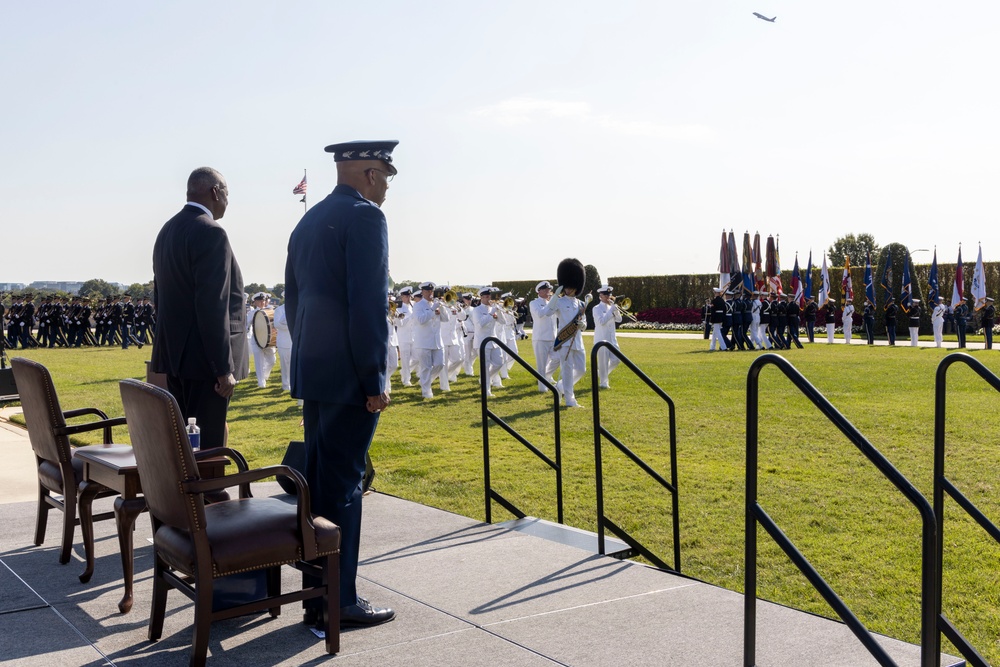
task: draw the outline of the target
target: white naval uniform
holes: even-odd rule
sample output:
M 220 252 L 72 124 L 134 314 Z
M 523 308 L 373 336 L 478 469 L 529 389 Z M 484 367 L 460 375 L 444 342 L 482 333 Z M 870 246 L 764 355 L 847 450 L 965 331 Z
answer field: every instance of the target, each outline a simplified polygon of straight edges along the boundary
M 412 386 L 412 372 L 414 367 L 413 352 L 413 331 L 414 327 L 413 308 L 412 304 L 402 303 L 397 307 L 396 318 L 396 326 L 400 359 L 400 365 L 401 385 L 406 386 Z
M 757 349 L 764 349 L 764 339 L 762 336 L 760 321 L 761 301 L 758 296 L 751 303 L 751 311 L 752 315 L 750 331 L 751 341 Z
M 942 303 L 937 304 L 932 311 L 932 325 L 935 344 L 938 348 L 942 347 L 943 339 L 944 316 L 948 308 Z
M 258 388 L 265 388 L 267 381 L 276 362 L 276 352 L 275 348 L 268 347 L 263 349 L 258 346 L 252 334 L 252 324 L 253 318 L 256 312 L 263 309 L 256 308 L 251 311 L 248 317 L 248 332 L 250 336 L 250 345 L 253 351 L 255 371 Z
M 516 352 L 518 351 L 516 335 L 514 331 L 516 316 L 506 309 L 501 309 L 500 315 L 498 316 L 497 335 L 508 347 Z M 511 356 L 501 351 L 504 361 L 500 374 L 501 379 L 508 379 L 508 373 L 516 361 Z
M 493 315 L 499 309 L 491 303 L 488 307 L 483 303 L 473 308 L 471 318 L 475 327 L 474 342 L 474 354 L 478 356 L 483 341 L 490 337 L 495 336 L 496 320 Z M 503 362 L 501 351 L 492 341 L 485 350 L 485 358 L 487 370 L 486 374 L 481 378 L 481 382 L 485 382 L 488 396 L 492 395 L 491 386 L 502 386 L 498 375 Z
M 450 390 L 450 382 L 457 381 L 458 372 L 462 365 L 462 333 L 461 322 L 457 319 L 459 310 L 441 303 L 442 310 L 448 310 L 448 321 L 442 324 L 442 339 L 444 346 L 444 366 L 441 372 L 440 386 L 443 391 Z
M 472 311 L 472 307 L 463 304 L 458 306 L 458 311 L 456 318 L 460 326 L 459 333 L 461 341 L 462 353 L 462 367 L 465 374 L 471 376 L 475 374 L 474 369 L 474 326 L 471 319 Z
M 285 314 L 285 305 L 281 304 L 275 308 L 273 315 L 273 324 L 277 332 L 276 344 L 277 346 L 277 352 L 280 362 L 280 370 L 282 389 L 286 391 L 290 391 L 290 379 L 291 359 L 292 339 L 289 331 Z
M 560 365 L 560 379 L 556 386 L 564 398 L 566 407 L 579 407 L 575 398 L 574 385 L 586 372 L 586 356 L 583 344 L 582 328 L 575 333 L 572 339 L 564 343 L 559 349 L 553 351 L 551 359 Z M 575 297 L 559 296 L 550 300 L 550 307 L 554 305 L 556 310 L 557 326 L 560 330 L 573 321 L 580 317 L 580 313 L 584 308 L 584 303 Z
M 388 341 L 387 356 L 387 360 L 384 390 L 387 394 L 391 392 L 391 377 L 395 371 L 398 365 L 398 337 L 392 316 L 387 316 Z
M 529 307 L 532 319 L 532 343 L 535 356 L 537 372 L 554 384 L 553 374 L 554 368 L 550 363 L 550 358 L 554 341 L 556 336 L 556 314 L 557 310 L 553 304 L 551 310 L 548 302 L 539 297 L 530 302 Z M 546 392 L 547 388 L 539 381 L 538 386 L 539 392 Z
M 592 313 L 595 323 L 594 334 L 594 344 L 607 341 L 617 348 L 616 330 L 615 323 L 621 323 L 622 319 L 621 310 L 614 304 L 601 301 L 594 306 Z M 597 362 L 597 370 L 600 387 L 609 388 L 609 373 L 614 370 L 620 362 L 619 358 L 605 349 L 600 349 L 598 353 Z
M 834 344 L 835 332 L 835 320 L 831 321 L 829 319 L 826 323 L 827 336 L 828 340 L 828 344 Z
M 433 397 L 432 388 L 433 380 L 439 376 L 444 366 L 442 331 L 442 323 L 447 322 L 450 316 L 449 309 L 439 302 L 426 299 L 422 299 L 413 306 L 415 323 L 413 327 L 413 351 L 419 362 L 418 375 L 423 397 L 428 398 Z
M 848 303 L 844 308 L 842 315 L 843 328 L 845 344 L 850 344 L 851 340 L 853 324 L 853 316 L 855 309 L 852 303 Z

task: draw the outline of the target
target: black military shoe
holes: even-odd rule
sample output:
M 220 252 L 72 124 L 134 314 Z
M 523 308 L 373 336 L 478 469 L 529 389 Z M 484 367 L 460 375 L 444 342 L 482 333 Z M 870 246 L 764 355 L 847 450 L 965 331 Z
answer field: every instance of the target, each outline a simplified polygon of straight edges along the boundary
M 375 608 L 365 599 L 359 597 L 357 604 L 340 608 L 340 627 L 364 627 L 377 625 L 391 621 L 395 618 L 395 612 L 390 608 Z

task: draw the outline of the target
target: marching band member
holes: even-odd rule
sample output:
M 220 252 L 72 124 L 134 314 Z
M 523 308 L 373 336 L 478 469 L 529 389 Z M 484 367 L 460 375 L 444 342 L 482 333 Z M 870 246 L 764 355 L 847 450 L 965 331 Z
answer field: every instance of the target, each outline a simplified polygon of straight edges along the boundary
M 463 358 L 462 322 L 458 318 L 459 311 L 457 300 L 450 305 L 445 302 L 441 302 L 441 307 L 448 311 L 448 321 L 442 325 L 442 341 L 444 345 L 444 366 L 441 372 L 440 384 L 442 391 L 449 391 L 451 382 L 456 382 L 458 378 L 458 372 L 462 368 Z M 442 289 L 442 295 L 451 290 L 447 286 Z
M 853 325 L 853 315 L 855 311 L 855 307 L 851 301 L 845 298 L 845 305 L 842 312 L 842 322 L 845 344 L 850 345 Z
M 556 334 L 556 324 L 555 311 L 548 308 L 552 292 L 552 284 L 543 280 L 537 284 L 535 289 L 538 297 L 530 302 L 529 306 L 532 320 L 532 342 L 538 373 L 545 377 L 550 383 L 554 384 L 553 370 L 550 366 L 550 358 Z M 539 392 L 545 393 L 548 389 L 539 381 L 538 386 Z
M 613 301 L 612 293 L 613 287 L 605 283 L 597 290 L 600 302 L 593 307 L 593 316 L 595 324 L 594 333 L 594 344 L 606 341 L 617 347 L 616 329 L 615 325 L 622 322 L 621 311 Z M 620 359 L 603 348 L 598 351 L 597 364 L 597 370 L 600 388 L 609 388 L 609 374 L 620 364 Z
M 509 348 L 517 352 L 517 340 L 515 332 L 515 328 L 516 316 L 513 311 L 513 307 L 508 309 L 504 304 L 508 299 L 513 300 L 513 296 L 509 291 L 500 296 L 499 304 L 501 311 L 500 315 L 497 320 L 498 324 L 497 335 Z M 504 363 L 500 373 L 501 379 L 508 379 L 510 370 L 513 366 L 515 362 L 513 357 L 503 352 Z
M 401 384 L 405 387 L 412 386 L 411 376 L 414 364 L 413 353 L 413 316 L 412 297 L 413 287 L 405 286 L 399 290 L 401 302 L 396 311 L 396 326 L 399 348 Z
M 418 377 L 424 399 L 433 398 L 432 387 L 433 380 L 441 374 L 444 364 L 442 333 L 442 323 L 448 322 L 450 316 L 448 308 L 438 300 L 432 298 L 435 286 L 433 282 L 425 282 L 420 285 L 421 297 L 413 306 L 413 317 L 416 323 L 413 333 L 413 350 L 419 361 Z M 441 386 L 442 391 L 448 391 L 447 376 L 441 376 L 444 382 Z
M 475 375 L 474 366 L 475 353 L 474 349 L 475 328 L 471 319 L 473 310 L 471 293 L 466 292 L 461 294 L 460 301 L 456 318 L 459 322 L 461 326 L 462 338 L 462 346 L 463 370 L 466 375 L 471 376 Z
M 273 318 L 273 325 L 277 331 L 276 342 L 276 347 L 277 353 L 280 363 L 280 373 L 282 390 L 286 391 L 290 391 L 290 381 L 291 359 L 292 339 L 288 327 L 284 301 L 274 309 Z
M 492 287 L 487 286 L 479 290 L 480 304 L 473 309 L 472 319 L 475 328 L 474 343 L 474 353 L 477 357 L 484 340 L 495 335 L 496 322 L 499 314 L 497 306 L 493 305 L 491 301 Z M 492 387 L 503 387 L 498 374 L 503 364 L 501 350 L 492 342 L 487 345 L 485 352 L 487 372 L 480 381 L 485 384 L 487 396 L 492 396 Z
M 271 347 L 261 348 L 255 341 L 251 341 L 250 346 L 253 352 L 255 370 L 258 388 L 265 388 L 267 381 L 276 362 L 276 349 Z M 264 310 L 268 295 L 263 292 L 259 292 L 253 295 L 253 309 L 250 314 L 249 319 L 251 323 L 256 312 Z
M 562 289 L 562 293 L 551 300 L 557 311 L 557 318 L 559 330 L 554 346 L 553 357 L 560 365 L 560 379 L 556 386 L 564 398 L 566 407 L 580 407 L 575 398 L 574 385 L 584 375 L 586 368 L 586 359 L 582 334 L 586 327 L 585 310 L 587 304 L 576 297 L 584 291 L 586 278 L 584 267 L 578 259 L 569 258 L 562 260 L 557 269 L 557 279 Z
M 943 341 L 944 316 L 948 308 L 943 304 L 944 296 L 938 296 L 937 301 L 932 312 L 932 327 L 936 347 L 941 348 Z

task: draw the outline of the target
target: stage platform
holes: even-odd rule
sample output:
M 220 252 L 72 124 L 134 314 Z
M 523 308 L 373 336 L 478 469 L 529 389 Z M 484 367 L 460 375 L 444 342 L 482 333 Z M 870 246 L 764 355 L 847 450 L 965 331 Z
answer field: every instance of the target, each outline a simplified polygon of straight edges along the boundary
M 495 525 L 491 525 L 375 492 L 365 499 L 360 592 L 376 604 L 392 606 L 399 613 L 394 623 L 342 633 L 342 652 L 332 659 L 323 652 L 323 644 L 302 624 L 299 609 L 286 606 L 277 620 L 264 614 L 215 623 L 211 633 L 209 666 L 315 665 L 327 662 L 344 665 L 469 666 L 623 665 L 736 666 L 742 665 L 742 596 L 734 592 Z M 187 665 L 194 609 L 180 593 L 170 593 L 163 639 L 153 644 L 146 639 L 151 589 L 150 526 L 144 516 L 136 523 L 135 606 L 129 615 L 118 614 L 122 577 L 113 520 L 96 523 L 97 566 L 92 581 L 82 585 L 77 578 L 83 568 L 82 549 L 77 545 L 69 565 L 57 564 L 59 513 L 51 515 L 46 545 L 32 547 L 35 502 L 0 503 L 0 663 L 33 667 L 123 665 Z M 854 667 L 877 664 L 843 624 L 768 603 L 759 603 L 758 665 Z M 900 665 L 919 665 L 917 646 L 884 637 L 880 640 Z M 273 483 L 254 485 L 254 495 L 281 495 L 279 486 Z M 295 585 L 298 572 L 285 567 L 286 589 Z M 964 664 L 948 657 L 941 665 Z

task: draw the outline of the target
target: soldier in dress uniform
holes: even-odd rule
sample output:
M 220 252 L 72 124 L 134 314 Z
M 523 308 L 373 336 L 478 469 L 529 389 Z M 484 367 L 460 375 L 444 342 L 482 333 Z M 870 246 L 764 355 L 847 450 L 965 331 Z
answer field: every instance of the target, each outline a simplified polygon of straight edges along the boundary
M 544 280 L 537 284 L 535 290 L 538 297 L 529 303 L 532 322 L 532 345 L 535 357 L 537 371 L 551 383 L 555 383 L 553 376 L 554 369 L 549 362 L 556 334 L 556 322 L 555 313 L 547 308 L 551 299 L 552 287 L 550 281 Z M 538 390 L 543 393 L 549 390 L 544 384 L 538 381 Z
M 788 330 L 788 337 L 786 344 L 790 350 L 792 342 L 800 349 L 804 348 L 799 340 L 799 322 L 800 308 L 793 295 L 787 295 L 788 301 L 786 305 L 786 311 Z
M 773 347 L 769 334 L 771 323 L 772 302 L 768 294 L 760 293 L 760 316 L 758 337 L 760 344 L 760 349 L 772 349 Z
M 895 303 L 893 297 L 889 296 L 884 307 L 885 315 L 885 320 L 888 340 L 890 346 L 895 346 L 896 334 L 896 319 L 898 308 Z
M 276 350 L 279 361 L 282 391 L 291 391 L 291 359 L 292 339 L 289 331 L 285 309 L 285 304 L 281 303 L 273 311 L 273 324 L 277 332 L 276 339 Z M 386 390 L 388 392 L 389 378 L 396 365 L 392 365 L 386 373 Z M 388 327 L 392 330 L 391 321 Z M 394 346 L 391 352 L 395 352 Z
M 496 322 L 499 315 L 499 309 L 492 301 L 492 287 L 488 286 L 479 289 L 480 304 L 474 308 L 471 318 L 475 327 L 474 344 L 474 354 L 478 357 L 481 352 L 482 343 L 488 338 L 495 337 Z M 486 362 L 486 373 L 480 380 L 485 386 L 487 396 L 492 396 L 492 387 L 503 387 L 498 374 L 504 362 L 500 349 L 491 341 L 482 352 Z
M 779 295 L 772 311 L 772 320 L 774 316 L 775 309 L 777 314 L 776 333 L 776 340 L 780 349 L 787 349 L 789 345 L 787 341 L 788 317 L 788 295 Z
M 911 299 L 911 306 L 908 313 L 909 319 L 909 330 L 911 342 L 911 346 L 916 347 L 918 346 L 920 314 L 921 310 L 919 299 Z
M 616 325 L 622 322 L 621 311 L 614 302 L 612 298 L 613 287 L 608 284 L 600 286 L 597 291 L 600 301 L 594 307 L 592 311 L 595 326 L 594 331 L 594 344 L 607 341 L 617 348 Z M 597 371 L 600 388 L 609 388 L 609 375 L 620 363 L 619 358 L 603 348 L 597 352 Z
M 751 331 L 753 320 L 753 303 L 749 297 L 749 293 L 744 293 L 740 299 L 743 303 L 743 307 L 741 313 L 741 324 L 740 333 L 742 337 L 744 346 L 748 350 L 753 350 L 755 347 L 751 337 Z
M 733 292 L 727 289 L 725 289 L 723 296 L 725 304 L 724 317 L 722 327 L 722 335 L 727 344 L 728 351 L 736 350 L 736 345 L 735 336 L 733 335 L 734 313 L 735 307 L 732 300 Z
M 438 378 L 444 368 L 444 346 L 442 338 L 442 327 L 450 318 L 449 309 L 440 301 L 433 298 L 435 284 L 429 281 L 420 284 L 421 298 L 413 306 L 413 317 L 416 323 L 413 332 L 413 351 L 419 362 L 418 378 L 423 398 L 428 399 L 433 397 L 432 386 L 434 379 Z M 447 385 L 447 376 L 444 381 Z M 442 387 L 443 392 L 447 387 Z
M 802 314 L 804 319 L 807 332 L 807 336 L 808 342 L 815 343 L 815 327 L 818 309 L 818 305 L 811 295 L 807 295 L 805 305 Z
M 463 371 L 468 376 L 473 376 L 475 372 L 474 360 L 475 356 L 474 347 L 475 328 L 471 318 L 473 309 L 471 293 L 465 292 L 460 295 L 459 301 L 458 312 L 456 316 L 461 326 Z
M 24 300 L 19 317 L 20 327 L 20 339 L 23 348 L 34 347 L 40 346 L 32 334 L 32 330 L 35 324 L 35 313 L 34 296 L 31 292 L 24 295 Z
M 714 296 L 712 301 L 711 310 L 712 336 L 709 351 L 715 351 L 717 344 L 721 351 L 726 351 L 728 348 L 725 337 L 722 332 L 726 309 L 726 303 L 721 288 L 713 288 Z
M 988 296 L 984 307 L 981 321 L 983 326 L 985 339 L 985 349 L 990 350 L 992 347 L 993 328 L 995 321 L 995 312 L 994 299 Z
M 961 300 L 954 308 L 954 318 L 959 348 L 966 348 L 967 319 L 969 314 L 969 309 L 964 300 Z
M 586 278 L 585 270 L 581 262 L 573 257 L 562 260 L 557 268 L 557 280 L 562 288 L 561 293 L 550 301 L 549 309 L 558 309 L 556 316 L 559 330 L 553 352 L 553 358 L 560 364 L 560 378 L 557 384 L 557 388 L 564 398 L 566 407 L 580 407 L 575 398 L 574 386 L 584 374 L 586 369 L 586 356 L 583 343 L 583 332 L 586 328 L 585 305 L 577 296 L 584 293 Z
M 932 327 L 936 347 L 941 348 L 943 343 L 944 319 L 948 309 L 944 304 L 944 296 L 938 296 L 931 315 Z
M 41 347 L 50 347 L 49 342 L 51 338 L 50 329 L 51 322 L 50 319 L 50 312 L 52 308 L 50 295 L 42 298 L 37 310 L 38 328 L 37 339 Z
M 868 345 L 874 345 L 875 313 L 875 305 L 866 299 L 863 312 L 864 326 Z
M 845 344 L 850 345 L 851 343 L 853 324 L 853 317 L 855 310 L 853 303 L 845 297 L 844 302 L 845 304 L 842 313 L 842 326 L 844 333 L 844 340 Z
M 836 319 L 836 302 L 832 299 L 828 299 L 826 304 L 824 305 L 825 311 L 825 315 L 828 344 L 833 344 L 834 340 Z
M 763 350 L 765 346 L 763 340 L 760 336 L 761 330 L 760 323 L 762 304 L 759 290 L 753 290 L 750 312 L 751 319 L 749 331 L 751 342 L 754 348 L 758 350 Z

